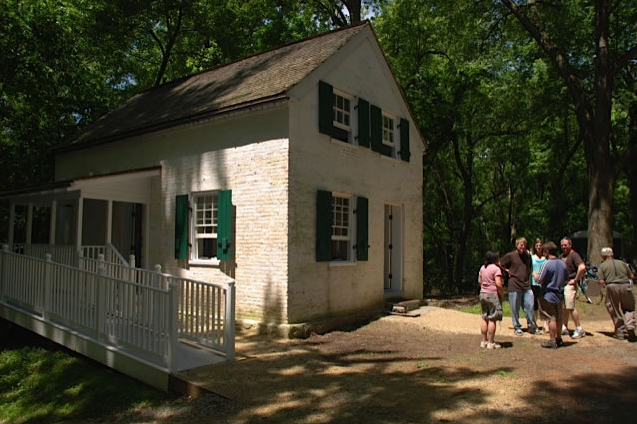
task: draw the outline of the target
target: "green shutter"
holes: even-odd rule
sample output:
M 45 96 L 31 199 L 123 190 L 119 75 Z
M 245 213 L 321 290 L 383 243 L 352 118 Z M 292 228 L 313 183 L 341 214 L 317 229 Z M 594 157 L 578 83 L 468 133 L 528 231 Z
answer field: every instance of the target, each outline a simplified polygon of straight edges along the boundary
M 319 132 L 327 135 L 332 136 L 333 132 L 333 122 L 334 118 L 333 103 L 334 102 L 333 95 L 333 87 L 329 84 L 319 80 Z
M 370 114 L 369 103 L 365 100 L 359 97 L 358 104 L 358 144 L 365 147 L 370 147 Z
M 331 192 L 327 191 L 318 190 L 317 195 L 316 220 L 316 260 L 319 262 L 331 260 L 331 246 L 332 224 L 332 196 Z
M 358 261 L 367 261 L 368 259 L 368 199 L 364 197 L 357 197 L 356 216 L 356 256 Z
M 217 258 L 220 260 L 231 260 L 232 226 L 232 211 L 231 190 L 223 190 L 218 192 L 218 205 L 217 228 Z
M 400 155 L 402 160 L 409 162 L 410 158 L 410 146 L 409 141 L 410 143 L 409 132 L 409 121 L 405 119 L 401 118 L 400 121 Z
M 371 146 L 372 150 L 380 153 L 382 150 L 382 112 L 380 108 L 372 104 L 370 108 L 370 112 Z
M 175 259 L 182 260 L 188 259 L 188 251 L 189 205 L 188 195 L 176 195 L 175 222 Z

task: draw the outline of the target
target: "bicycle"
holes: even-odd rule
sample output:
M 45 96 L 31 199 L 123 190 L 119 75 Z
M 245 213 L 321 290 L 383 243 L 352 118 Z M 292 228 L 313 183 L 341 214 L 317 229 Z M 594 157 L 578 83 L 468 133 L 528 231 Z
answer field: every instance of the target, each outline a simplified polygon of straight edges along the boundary
M 578 283 L 579 289 L 576 296 L 576 299 L 581 301 L 580 295 L 583 295 L 586 303 L 593 304 L 599 304 L 603 301 L 605 294 L 602 286 L 598 284 L 599 279 L 597 273 L 598 267 L 594 265 L 592 266 L 587 263 L 585 274 Z M 594 303 L 591 297 L 598 297 L 598 301 Z

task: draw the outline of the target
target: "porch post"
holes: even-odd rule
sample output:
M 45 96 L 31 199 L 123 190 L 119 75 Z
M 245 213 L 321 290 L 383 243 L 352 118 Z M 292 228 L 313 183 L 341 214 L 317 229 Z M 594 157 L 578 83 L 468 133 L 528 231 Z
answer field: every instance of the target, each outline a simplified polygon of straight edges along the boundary
M 49 245 L 53 246 L 54 244 L 55 246 L 56 224 L 57 201 L 56 200 L 52 200 L 51 205 L 50 223 L 49 240 Z
M 113 201 L 108 199 L 107 203 L 107 207 L 106 228 L 106 244 L 111 244 L 112 240 L 112 219 L 113 205 Z
M 224 318 L 223 329 L 224 333 L 223 338 L 224 350 L 226 354 L 226 360 L 235 360 L 235 312 L 236 294 L 235 281 L 229 281 L 226 289 L 224 309 Z
M 9 225 L 8 244 L 10 247 L 10 251 L 13 252 L 14 248 L 14 236 L 15 214 L 15 203 L 11 201 L 10 205 L 9 220 Z
M 33 212 L 33 203 L 29 201 L 27 211 L 27 216 L 26 237 L 25 244 L 31 245 L 32 234 Z
M 76 249 L 79 250 L 82 245 L 82 235 L 83 213 L 83 198 L 80 196 L 78 199 L 77 217 L 76 240 Z

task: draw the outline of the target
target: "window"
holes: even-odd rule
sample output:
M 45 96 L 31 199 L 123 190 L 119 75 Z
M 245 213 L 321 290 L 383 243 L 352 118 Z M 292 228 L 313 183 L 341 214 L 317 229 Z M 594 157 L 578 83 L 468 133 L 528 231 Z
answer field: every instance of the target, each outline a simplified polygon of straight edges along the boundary
M 316 208 L 316 258 L 317 262 L 345 262 L 368 261 L 368 216 L 369 202 L 366 197 L 346 194 L 336 194 L 328 191 L 318 190 Z
M 347 143 L 351 143 L 351 98 L 342 93 L 333 92 L 333 137 Z
M 381 152 L 383 154 L 390 157 L 395 157 L 395 151 L 396 145 L 395 140 L 396 136 L 395 131 L 395 119 L 388 115 L 384 114 L 382 116 L 382 144 L 383 144 Z
M 332 212 L 333 216 L 332 223 L 331 248 L 331 260 L 342 261 L 349 261 L 351 257 L 350 255 L 351 231 L 351 198 L 332 194 Z
M 193 196 L 193 234 L 194 236 L 192 254 L 192 259 L 197 260 L 214 260 L 217 256 L 218 208 L 218 192 L 199 194 Z

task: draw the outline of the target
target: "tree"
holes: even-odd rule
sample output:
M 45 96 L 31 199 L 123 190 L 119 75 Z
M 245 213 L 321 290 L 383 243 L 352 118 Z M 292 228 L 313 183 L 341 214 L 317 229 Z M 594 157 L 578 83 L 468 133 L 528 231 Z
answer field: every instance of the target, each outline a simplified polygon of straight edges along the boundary
M 601 247 L 612 245 L 612 205 L 616 179 L 628 161 L 637 156 L 637 149 L 611 151 L 613 125 L 612 120 L 613 98 L 615 91 L 615 79 L 637 56 L 637 40 L 634 36 L 637 30 L 637 7 L 631 2 L 596 0 L 592 3 L 574 0 L 557 4 L 551 2 L 502 0 L 502 4 L 513 14 L 524 29 L 542 49 L 558 71 L 559 76 L 567 88 L 577 119 L 587 164 L 589 185 L 588 216 L 588 245 L 589 259 L 594 263 L 599 263 Z M 574 40 L 574 28 L 588 31 L 583 36 L 584 40 Z M 579 19 L 584 20 L 590 27 L 573 26 Z M 573 41 L 585 41 L 584 48 L 579 50 Z

